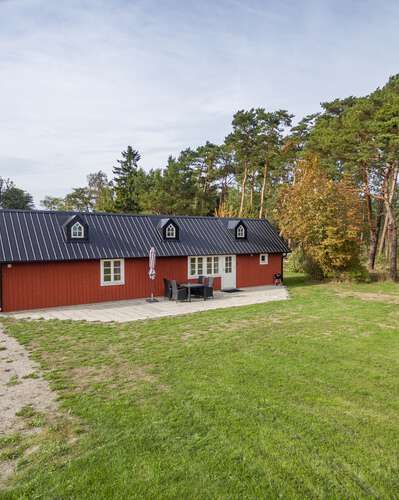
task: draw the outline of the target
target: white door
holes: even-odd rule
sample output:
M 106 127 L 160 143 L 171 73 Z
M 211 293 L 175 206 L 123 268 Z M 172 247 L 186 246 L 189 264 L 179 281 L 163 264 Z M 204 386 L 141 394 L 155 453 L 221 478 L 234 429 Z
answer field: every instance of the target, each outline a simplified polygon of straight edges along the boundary
M 227 256 L 222 256 L 221 259 L 222 260 L 221 285 L 222 290 L 225 289 L 232 289 L 236 288 L 236 255 L 229 255 Z

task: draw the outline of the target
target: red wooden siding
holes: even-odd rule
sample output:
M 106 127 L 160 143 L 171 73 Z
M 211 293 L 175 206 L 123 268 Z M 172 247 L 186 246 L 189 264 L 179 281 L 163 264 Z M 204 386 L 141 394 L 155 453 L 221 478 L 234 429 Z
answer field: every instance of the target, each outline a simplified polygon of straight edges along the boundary
M 14 264 L 10 267 L 2 265 L 2 311 L 11 311 L 69 305 L 138 298 L 149 297 L 151 292 L 148 276 L 148 259 L 125 259 L 125 285 L 100 286 L 100 260 L 85 261 Z M 237 260 L 237 287 L 258 286 L 273 283 L 273 274 L 281 271 L 282 255 L 269 255 L 269 265 L 259 265 L 259 255 L 238 255 Z M 179 282 L 188 282 L 188 266 L 187 257 L 170 257 L 168 258 L 158 258 L 156 263 L 157 273 L 154 290 L 154 295 L 163 295 L 164 287 L 162 278 L 175 279 Z M 215 280 L 215 288 L 220 290 L 221 280 L 218 276 Z
M 100 286 L 100 260 L 53 263 L 41 263 L 13 264 L 11 268 L 3 265 L 3 311 L 10 311 L 68 305 L 147 297 L 151 294 L 148 276 L 148 259 L 125 259 L 125 285 Z M 187 282 L 187 258 L 183 257 L 157 258 L 157 277 L 155 281 L 155 295 L 163 295 L 163 278 L 175 279 L 181 282 Z
M 269 254 L 268 260 L 268 264 L 264 265 L 260 265 L 259 254 L 254 255 L 237 255 L 237 288 L 254 286 L 271 285 L 273 284 L 273 275 L 276 273 L 280 273 L 282 269 L 282 254 Z

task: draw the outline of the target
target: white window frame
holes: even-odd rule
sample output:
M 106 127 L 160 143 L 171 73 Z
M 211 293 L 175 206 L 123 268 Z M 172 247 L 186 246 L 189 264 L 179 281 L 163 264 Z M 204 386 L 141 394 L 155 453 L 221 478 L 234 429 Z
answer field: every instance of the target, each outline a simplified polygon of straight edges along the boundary
M 236 237 L 240 239 L 246 238 L 245 237 L 245 229 L 243 225 L 241 224 L 237 227 L 236 232 Z
M 167 239 L 175 239 L 176 237 L 176 227 L 171 223 L 169 223 L 166 228 L 165 233 L 166 240 Z M 168 231 L 172 230 L 171 231 L 171 232 Z
M 83 225 L 78 221 L 76 221 L 71 227 L 71 238 L 74 239 L 81 239 L 85 238 L 85 229 Z M 74 234 L 74 229 L 77 228 L 80 233 L 79 235 Z
M 268 253 L 261 253 L 263 254 L 259 254 L 259 264 L 262 265 L 268 265 Z M 265 259 L 263 262 L 262 258 L 265 257 Z
M 200 276 L 210 276 L 217 277 L 221 275 L 220 273 L 221 265 L 221 260 L 220 260 L 222 256 L 218 255 L 212 255 L 207 256 L 188 256 L 188 275 L 189 279 L 194 279 Z M 208 258 L 212 258 L 212 273 L 207 272 L 208 268 L 207 263 L 208 265 Z M 191 259 L 195 259 L 195 274 L 191 274 Z M 200 274 L 198 271 L 198 259 L 202 259 L 202 271 Z M 215 274 L 215 262 L 217 262 L 217 271 Z
M 101 277 L 101 286 L 105 286 L 124 285 L 125 283 L 124 259 L 103 259 L 100 261 Z M 111 281 L 104 281 L 104 266 L 105 262 L 111 262 Z M 120 262 L 120 280 L 114 280 L 114 272 L 115 262 Z

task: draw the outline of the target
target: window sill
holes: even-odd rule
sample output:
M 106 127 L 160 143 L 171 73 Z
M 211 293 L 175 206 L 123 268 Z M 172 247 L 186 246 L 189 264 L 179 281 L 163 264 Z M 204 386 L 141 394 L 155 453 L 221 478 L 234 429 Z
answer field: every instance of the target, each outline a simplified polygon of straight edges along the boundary
M 119 281 L 117 282 L 101 282 L 101 286 L 107 287 L 110 286 L 120 286 L 125 284 L 125 282 L 123 281 Z
M 217 278 L 222 276 L 219 274 L 210 274 L 204 273 L 206 274 L 196 275 L 190 275 L 189 274 L 188 279 L 197 279 L 200 277 L 198 276 L 210 277 Z

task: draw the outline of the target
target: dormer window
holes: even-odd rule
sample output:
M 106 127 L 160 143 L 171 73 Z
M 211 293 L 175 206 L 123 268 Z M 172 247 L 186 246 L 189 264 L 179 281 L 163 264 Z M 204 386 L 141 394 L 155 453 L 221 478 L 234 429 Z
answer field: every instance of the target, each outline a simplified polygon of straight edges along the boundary
M 79 222 L 77 222 L 73 224 L 71 228 L 71 238 L 75 239 L 83 239 L 85 236 L 84 232 L 84 228 L 82 224 Z
M 243 225 L 239 225 L 237 228 L 236 233 L 236 237 L 240 239 L 245 238 L 245 229 Z
M 176 237 L 176 229 L 174 225 L 170 223 L 166 228 L 166 232 L 165 233 L 166 239 L 175 239 Z
M 89 227 L 87 223 L 82 216 L 76 214 L 68 218 L 63 224 L 63 228 L 65 236 L 67 242 L 82 243 L 89 242 Z
M 175 220 L 171 219 L 173 218 L 169 218 L 167 219 L 161 219 L 158 223 L 157 227 L 162 236 L 163 240 L 173 240 L 178 241 L 179 239 L 179 227 Z
M 230 233 L 235 239 L 240 240 L 246 240 L 247 238 L 247 227 L 245 223 L 241 220 L 229 220 L 227 223 L 227 227 Z

